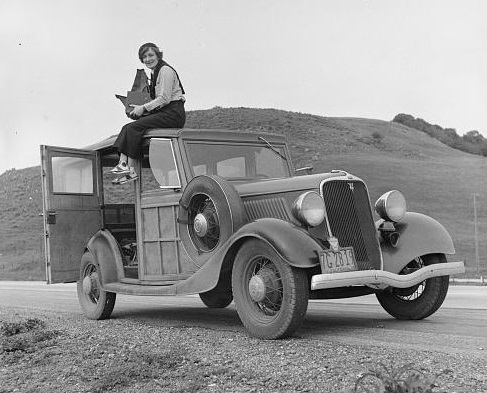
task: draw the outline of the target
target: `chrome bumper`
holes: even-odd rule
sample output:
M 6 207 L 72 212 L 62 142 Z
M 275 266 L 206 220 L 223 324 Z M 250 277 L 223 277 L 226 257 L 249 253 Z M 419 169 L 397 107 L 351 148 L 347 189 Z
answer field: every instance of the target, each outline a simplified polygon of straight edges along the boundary
M 381 289 L 388 287 L 407 288 L 418 284 L 427 279 L 433 277 L 465 273 L 465 267 L 463 262 L 450 262 L 448 263 L 433 264 L 422 268 L 410 274 L 405 275 L 401 275 L 379 270 L 367 270 L 316 275 L 312 276 L 311 283 L 311 290 L 323 289 L 361 285 L 369 286 L 374 288 Z

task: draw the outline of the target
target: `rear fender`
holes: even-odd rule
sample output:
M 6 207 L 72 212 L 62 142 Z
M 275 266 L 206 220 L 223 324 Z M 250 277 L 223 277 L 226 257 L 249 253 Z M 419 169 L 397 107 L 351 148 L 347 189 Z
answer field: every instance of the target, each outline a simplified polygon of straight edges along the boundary
M 407 212 L 404 217 L 400 222 L 394 224 L 396 230 L 399 234 L 399 242 L 395 248 L 381 238 L 381 246 L 384 266 L 384 270 L 393 273 L 399 273 L 409 262 L 422 255 L 437 253 L 448 254 L 454 254 L 455 250 L 452 239 L 444 227 L 436 220 L 428 216 L 419 213 Z M 377 228 L 384 220 L 380 220 L 375 223 Z
M 120 248 L 116 240 L 108 230 L 99 230 L 89 241 L 86 248 L 92 253 L 94 260 L 98 265 L 100 270 L 100 279 L 102 285 L 109 283 L 118 282 L 123 278 L 123 263 Z

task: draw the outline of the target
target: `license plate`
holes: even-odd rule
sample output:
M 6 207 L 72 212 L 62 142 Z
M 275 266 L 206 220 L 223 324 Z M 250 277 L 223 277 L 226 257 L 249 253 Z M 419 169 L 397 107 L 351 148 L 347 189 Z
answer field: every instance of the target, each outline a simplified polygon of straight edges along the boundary
M 325 250 L 320 253 L 320 262 L 322 270 L 322 273 L 335 273 L 349 271 L 353 271 L 357 270 L 357 266 L 354 254 L 353 247 L 345 247 L 337 250 Z

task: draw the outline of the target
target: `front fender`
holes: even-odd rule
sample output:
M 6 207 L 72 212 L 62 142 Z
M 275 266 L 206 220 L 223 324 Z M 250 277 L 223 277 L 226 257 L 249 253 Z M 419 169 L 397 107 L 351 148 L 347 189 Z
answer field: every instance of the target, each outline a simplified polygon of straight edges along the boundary
M 398 273 L 412 260 L 422 255 L 437 253 L 448 254 L 454 254 L 455 250 L 452 239 L 444 227 L 436 220 L 428 216 L 419 213 L 407 212 L 402 220 L 394 225 L 399 235 L 399 241 L 397 247 L 393 247 L 381 238 L 381 246 L 384 266 L 384 270 L 393 273 Z M 384 220 L 380 220 L 375 223 L 377 228 Z
M 245 237 L 259 238 L 273 247 L 280 256 L 292 266 L 302 268 L 308 268 L 313 267 L 319 264 L 319 252 L 324 248 L 303 229 L 286 221 L 273 218 L 263 218 L 252 222 L 244 226 L 237 231 L 235 235 L 235 241 Z
M 319 264 L 319 251 L 323 249 L 319 243 L 309 236 L 306 231 L 285 221 L 273 218 L 262 218 L 245 225 L 235 232 L 220 249 L 215 252 L 209 259 L 196 273 L 186 280 L 176 285 L 177 294 L 199 293 L 211 290 L 217 285 L 221 272 L 231 270 L 235 256 L 241 246 L 247 239 L 258 238 L 270 244 L 283 259 L 293 267 L 310 268 Z

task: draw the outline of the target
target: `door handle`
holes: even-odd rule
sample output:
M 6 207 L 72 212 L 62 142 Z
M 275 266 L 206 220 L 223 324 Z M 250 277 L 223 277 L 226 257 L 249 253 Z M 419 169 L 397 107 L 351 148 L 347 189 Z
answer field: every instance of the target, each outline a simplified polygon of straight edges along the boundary
M 47 224 L 56 224 L 56 215 L 60 214 L 54 211 L 48 211 L 47 214 Z

